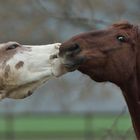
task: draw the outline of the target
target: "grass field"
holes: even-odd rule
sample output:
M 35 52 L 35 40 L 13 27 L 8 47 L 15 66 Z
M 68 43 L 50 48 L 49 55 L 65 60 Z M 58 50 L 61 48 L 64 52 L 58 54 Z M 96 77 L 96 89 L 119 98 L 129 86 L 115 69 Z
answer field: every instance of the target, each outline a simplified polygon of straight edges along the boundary
M 4 140 L 8 139 L 12 140 L 12 138 L 18 140 L 29 140 L 35 139 L 40 140 L 60 140 L 58 139 L 63 140 L 61 139 L 68 140 L 86 140 L 95 139 L 95 140 L 103 138 L 108 140 L 108 138 L 110 138 L 118 140 L 123 137 L 128 140 L 134 140 L 130 118 L 126 115 L 121 116 L 119 119 L 115 119 L 118 117 L 114 115 L 107 116 L 109 115 L 96 115 L 92 116 L 72 115 L 34 115 L 26 116 L 28 115 L 24 116 L 6 117 L 1 117 L 0 120 L 0 130 L 1 136 L 0 134 L 1 139 L 0 140 Z

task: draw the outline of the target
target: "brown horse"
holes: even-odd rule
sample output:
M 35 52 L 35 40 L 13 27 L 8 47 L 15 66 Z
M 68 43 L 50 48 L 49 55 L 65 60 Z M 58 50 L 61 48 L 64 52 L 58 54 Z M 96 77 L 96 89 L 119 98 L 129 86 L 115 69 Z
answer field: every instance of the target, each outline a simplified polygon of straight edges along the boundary
M 94 80 L 101 82 L 109 81 L 114 83 L 120 87 L 122 91 L 128 106 L 131 116 L 135 132 L 138 140 L 140 140 L 140 31 L 139 27 L 128 23 L 129 22 L 120 22 L 115 24 L 104 30 L 93 31 L 85 33 L 75 36 L 71 39 L 63 43 L 60 48 L 60 55 L 62 59 L 62 62 L 69 71 L 73 71 L 73 70 L 77 69 L 83 73 L 88 75 Z

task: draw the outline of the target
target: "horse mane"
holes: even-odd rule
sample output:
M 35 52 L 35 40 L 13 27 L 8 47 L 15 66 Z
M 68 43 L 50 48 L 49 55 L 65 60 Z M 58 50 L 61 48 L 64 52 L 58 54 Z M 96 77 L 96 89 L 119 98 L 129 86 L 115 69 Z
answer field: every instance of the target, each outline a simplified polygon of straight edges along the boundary
M 121 21 L 119 22 L 112 25 L 112 26 L 116 28 L 123 29 L 133 29 L 134 27 L 134 25 L 129 23 L 128 21 Z

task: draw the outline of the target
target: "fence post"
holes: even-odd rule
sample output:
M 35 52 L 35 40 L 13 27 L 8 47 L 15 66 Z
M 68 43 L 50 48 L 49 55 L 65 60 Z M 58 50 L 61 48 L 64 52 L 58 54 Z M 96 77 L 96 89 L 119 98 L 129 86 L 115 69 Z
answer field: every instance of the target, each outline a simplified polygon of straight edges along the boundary
M 92 126 L 92 121 L 93 117 L 91 113 L 87 113 L 85 116 L 85 140 L 93 140 Z
M 5 118 L 5 126 L 6 124 L 5 136 L 6 140 L 15 140 L 14 127 L 14 117 L 12 113 L 6 113 Z

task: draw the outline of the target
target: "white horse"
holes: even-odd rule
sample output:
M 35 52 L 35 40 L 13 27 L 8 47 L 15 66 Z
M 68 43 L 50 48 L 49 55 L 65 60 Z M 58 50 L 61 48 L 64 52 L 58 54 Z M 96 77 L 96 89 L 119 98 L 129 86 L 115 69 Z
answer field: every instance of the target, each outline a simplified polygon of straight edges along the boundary
M 21 99 L 31 95 L 36 88 L 37 88 L 45 82 L 54 77 L 57 77 L 65 73 L 66 71 L 62 64 L 61 64 L 60 60 L 58 56 L 60 43 L 58 43 L 47 45 L 39 45 L 35 46 L 27 45 L 22 45 L 16 42 L 10 42 L 6 43 L 0 44 L 0 99 L 7 98 Z

